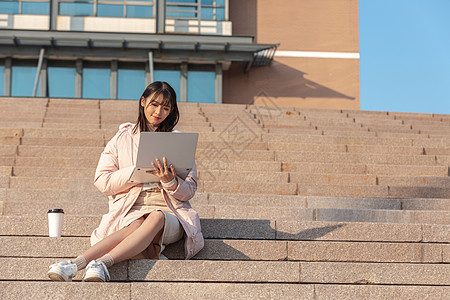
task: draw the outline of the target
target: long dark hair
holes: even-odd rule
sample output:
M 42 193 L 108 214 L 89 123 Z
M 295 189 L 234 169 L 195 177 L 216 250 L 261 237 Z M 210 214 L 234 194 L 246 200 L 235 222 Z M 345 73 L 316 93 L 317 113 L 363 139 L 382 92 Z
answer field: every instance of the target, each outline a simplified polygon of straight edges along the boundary
M 177 105 L 176 94 L 174 90 L 167 82 L 155 81 L 147 86 L 138 102 L 139 102 L 139 115 L 135 125 L 133 129 L 133 133 L 137 133 L 139 128 L 140 132 L 149 131 L 147 125 L 147 120 L 145 116 L 145 109 L 141 104 L 142 98 L 146 99 L 152 95 L 152 98 L 150 99 L 150 103 L 156 100 L 161 94 L 163 99 L 161 104 L 170 106 L 171 110 L 169 114 L 163 122 L 161 122 L 156 130 L 158 132 L 170 132 L 175 127 L 179 120 L 179 111 Z

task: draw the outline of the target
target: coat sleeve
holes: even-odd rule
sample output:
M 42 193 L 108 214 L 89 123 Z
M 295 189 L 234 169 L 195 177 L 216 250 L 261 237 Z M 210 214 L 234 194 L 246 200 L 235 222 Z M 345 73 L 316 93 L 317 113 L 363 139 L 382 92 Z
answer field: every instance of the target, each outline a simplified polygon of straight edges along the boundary
M 189 200 L 194 196 L 197 189 L 197 169 L 195 161 L 192 169 L 188 175 L 185 180 L 184 180 L 177 176 L 178 184 L 177 188 L 173 191 L 166 190 L 169 194 L 175 198 L 176 200 L 184 202 Z
M 135 183 L 127 182 L 133 172 L 134 166 L 128 166 L 123 168 L 119 168 L 118 152 L 117 145 L 118 138 L 123 134 L 123 130 L 117 133 L 108 143 L 105 148 L 100 157 L 97 168 L 95 173 L 94 184 L 101 192 L 107 196 L 112 196 L 122 192 L 125 192 L 137 184 Z

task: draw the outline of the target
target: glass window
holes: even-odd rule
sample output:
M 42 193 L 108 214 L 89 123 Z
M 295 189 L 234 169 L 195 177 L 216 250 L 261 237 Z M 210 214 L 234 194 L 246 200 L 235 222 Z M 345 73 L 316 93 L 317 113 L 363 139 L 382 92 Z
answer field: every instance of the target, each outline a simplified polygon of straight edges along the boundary
M 130 18 L 152 18 L 153 16 L 153 7 L 151 6 L 141 6 L 131 5 L 127 5 L 126 10 L 127 8 L 127 17 Z
M 110 69 L 98 68 L 83 68 L 83 85 L 82 98 L 108 99 L 110 98 L 110 73 L 111 73 Z
M 157 81 L 164 81 L 170 84 L 175 91 L 177 96 L 177 101 L 179 101 L 180 93 L 180 84 L 181 72 L 178 70 L 154 70 L 154 80 Z
M 49 97 L 64 97 L 71 98 L 75 97 L 75 83 L 76 69 L 67 67 L 48 67 L 48 79 L 49 93 Z
M 18 1 L 10 2 L 4 1 L 0 1 L 0 13 L 7 14 L 18 14 L 19 12 L 19 3 Z
M 42 15 L 48 15 L 49 13 L 49 2 L 22 2 L 22 14 Z
M 0 96 L 4 96 L 4 72 L 5 68 L 4 66 L 0 66 Z
M 118 69 L 118 86 L 117 99 L 133 99 L 138 100 L 145 88 L 145 70 L 122 69 Z
M 197 7 L 195 6 L 172 6 L 167 9 L 167 14 L 166 12 L 167 17 L 171 17 L 190 18 L 196 18 L 197 16 Z
M 94 7 L 92 3 L 60 3 L 59 6 L 59 13 L 60 15 L 81 16 L 92 16 L 93 14 L 93 7 Z
M 215 72 L 207 71 L 188 71 L 187 86 L 187 102 L 211 103 L 215 103 Z
M 33 89 L 36 73 L 36 67 L 28 66 L 12 66 L 12 85 L 11 96 L 32 96 Z M 39 95 L 39 81 L 38 83 L 36 95 Z
M 214 9 L 211 7 L 202 7 L 201 10 L 201 19 L 204 20 L 214 20 Z
M 214 4 L 214 0 L 202 0 L 201 3 L 203 5 L 213 5 Z
M 216 8 L 216 20 L 219 21 L 224 21 L 225 19 L 225 9 L 223 8 Z
M 123 5 L 114 5 L 98 4 L 98 7 L 97 16 L 108 17 L 122 17 L 124 16 L 124 12 Z

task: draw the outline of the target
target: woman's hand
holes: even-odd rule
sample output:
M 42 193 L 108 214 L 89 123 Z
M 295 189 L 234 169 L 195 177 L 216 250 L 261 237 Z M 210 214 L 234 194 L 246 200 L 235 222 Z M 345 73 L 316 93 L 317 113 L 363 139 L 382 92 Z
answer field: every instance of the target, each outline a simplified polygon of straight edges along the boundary
M 152 165 L 155 170 L 150 172 L 152 173 L 159 177 L 161 182 L 164 183 L 168 183 L 172 181 L 176 176 L 175 169 L 174 171 L 173 165 L 170 165 L 170 168 L 168 167 L 166 157 L 163 157 L 163 164 L 161 164 L 161 162 L 157 157 L 156 161 L 157 165 L 155 165 L 152 161 Z M 176 188 L 177 184 L 173 186 Z M 175 183 L 177 183 L 176 180 Z

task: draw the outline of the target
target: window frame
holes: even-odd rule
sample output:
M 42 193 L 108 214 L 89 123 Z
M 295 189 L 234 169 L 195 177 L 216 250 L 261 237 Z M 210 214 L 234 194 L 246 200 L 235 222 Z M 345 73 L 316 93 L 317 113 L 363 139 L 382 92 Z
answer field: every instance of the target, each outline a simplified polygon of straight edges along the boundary
M 83 0 L 84 1 L 76 0 L 58 0 L 58 16 L 73 16 L 75 15 L 63 14 L 60 13 L 60 3 L 89 4 L 93 4 L 93 10 L 92 15 L 88 15 L 91 17 L 117 18 L 131 18 L 127 16 L 127 6 L 139 6 L 152 7 L 152 17 L 150 18 L 155 18 L 156 8 L 156 3 L 158 0 L 148 0 L 143 1 L 125 0 Z M 123 12 L 122 16 L 114 16 L 112 17 L 108 16 L 98 16 L 98 4 L 103 5 L 118 5 L 123 6 Z M 130 17 L 133 18 L 144 19 L 144 17 Z

